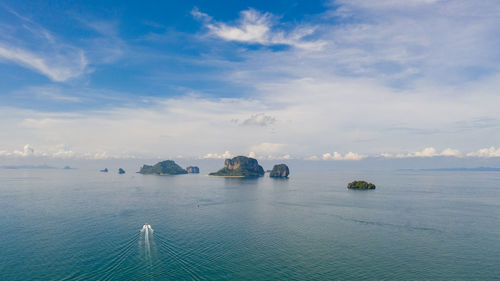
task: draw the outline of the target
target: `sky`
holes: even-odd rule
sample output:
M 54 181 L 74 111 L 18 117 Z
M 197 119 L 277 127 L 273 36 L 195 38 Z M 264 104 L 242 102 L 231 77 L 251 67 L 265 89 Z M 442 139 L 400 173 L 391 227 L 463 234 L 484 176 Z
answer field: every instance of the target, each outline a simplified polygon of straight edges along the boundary
M 7 1 L 0 4 L 0 158 L 11 159 L 40 157 L 60 159 L 157 158 L 226 158 L 237 155 L 247 155 L 261 159 L 300 159 L 320 161 L 355 161 L 374 157 L 391 158 L 453 157 L 463 159 L 500 157 L 500 5 L 494 0 L 473 1 L 453 0 L 386 0 L 372 1 L 350 0 L 314 1 L 119 1 Z

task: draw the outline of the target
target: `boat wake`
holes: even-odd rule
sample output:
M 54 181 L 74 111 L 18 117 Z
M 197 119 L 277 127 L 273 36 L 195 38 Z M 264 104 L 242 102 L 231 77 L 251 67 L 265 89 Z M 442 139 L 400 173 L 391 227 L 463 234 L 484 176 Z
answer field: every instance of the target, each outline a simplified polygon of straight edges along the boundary
M 147 262 L 148 266 L 152 266 L 151 246 L 150 239 L 154 239 L 153 238 L 152 236 L 154 231 L 152 228 L 149 224 L 144 224 L 141 230 L 140 231 L 142 236 L 140 240 L 144 250 L 143 252 L 145 261 Z

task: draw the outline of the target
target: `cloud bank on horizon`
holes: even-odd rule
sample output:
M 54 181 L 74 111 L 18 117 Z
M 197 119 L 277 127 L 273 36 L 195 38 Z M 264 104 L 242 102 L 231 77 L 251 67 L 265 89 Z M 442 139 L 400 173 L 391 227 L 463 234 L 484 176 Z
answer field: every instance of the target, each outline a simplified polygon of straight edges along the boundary
M 251 6 L 240 6 L 229 1 L 225 10 L 206 4 L 187 3 L 166 7 L 125 1 L 122 8 L 78 2 L 57 7 L 40 5 L 35 7 L 10 0 L 0 6 L 0 119 L 0 157 L 39 157 L 95 159 L 141 157 L 225 158 L 235 155 L 248 155 L 262 159 L 359 160 L 371 157 L 399 158 L 428 157 L 500 157 L 500 94 L 500 8 L 495 1 L 429 0 L 395 1 L 350 1 L 338 0 L 325 3 L 306 1 L 293 4 L 256 1 Z M 51 18 L 43 17 L 43 12 L 51 14 Z

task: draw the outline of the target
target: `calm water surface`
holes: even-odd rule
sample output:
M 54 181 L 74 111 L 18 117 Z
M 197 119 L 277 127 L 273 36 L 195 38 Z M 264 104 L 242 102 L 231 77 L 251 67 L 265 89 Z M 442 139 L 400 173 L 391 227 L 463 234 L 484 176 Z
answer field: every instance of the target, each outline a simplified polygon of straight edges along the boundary
M 500 173 L 496 172 L 337 172 L 294 172 L 290 180 L 274 180 L 267 177 L 249 180 L 216 178 L 203 175 L 151 176 L 132 174 L 101 173 L 82 170 L 4 170 L 0 172 L 0 274 L 2 280 L 198 280 L 228 279 L 249 280 L 289 279 L 300 280 L 375 280 L 388 279 L 413 280 L 500 280 Z M 360 178 L 377 183 L 376 191 L 347 191 L 347 182 Z M 155 231 L 147 235 L 139 230 L 148 222 Z

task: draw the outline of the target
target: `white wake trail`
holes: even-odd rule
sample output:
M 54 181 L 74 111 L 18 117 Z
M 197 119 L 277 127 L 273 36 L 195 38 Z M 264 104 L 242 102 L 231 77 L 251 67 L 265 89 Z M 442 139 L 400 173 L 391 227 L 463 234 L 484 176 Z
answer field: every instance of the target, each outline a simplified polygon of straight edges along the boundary
M 150 262 L 151 264 L 151 258 L 152 260 L 151 254 L 150 237 L 149 238 L 151 232 L 151 236 L 154 231 L 150 225 L 148 224 L 144 224 L 141 230 L 144 234 L 144 255 L 149 264 Z

